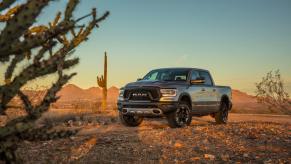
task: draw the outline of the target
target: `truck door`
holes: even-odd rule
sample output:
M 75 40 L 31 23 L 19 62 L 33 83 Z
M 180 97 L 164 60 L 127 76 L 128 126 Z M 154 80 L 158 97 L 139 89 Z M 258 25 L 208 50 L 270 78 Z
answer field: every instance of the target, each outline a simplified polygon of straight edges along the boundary
M 197 112 L 200 113 L 203 108 L 204 105 L 207 100 L 207 97 L 205 93 L 205 89 L 202 88 L 205 88 L 203 84 L 191 84 L 188 89 L 192 100 L 192 105 L 193 113 Z M 199 72 L 196 70 L 192 70 L 190 80 L 196 80 L 200 78 Z
M 203 84 L 202 90 L 204 90 L 204 100 L 202 105 L 203 105 L 204 110 L 206 110 L 210 112 L 214 112 L 218 110 L 219 108 L 218 92 L 217 91 L 211 76 L 210 77 L 210 73 L 207 71 L 200 71 L 199 69 L 199 76 L 204 79 L 205 82 Z

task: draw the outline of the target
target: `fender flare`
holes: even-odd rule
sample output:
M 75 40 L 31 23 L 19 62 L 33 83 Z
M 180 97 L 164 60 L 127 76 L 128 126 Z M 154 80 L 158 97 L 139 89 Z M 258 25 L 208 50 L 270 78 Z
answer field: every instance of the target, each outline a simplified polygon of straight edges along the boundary
M 180 94 L 178 100 L 178 102 L 181 102 L 182 97 L 187 96 L 185 97 L 189 98 L 191 107 L 192 109 L 192 99 L 189 93 L 185 92 L 184 92 Z

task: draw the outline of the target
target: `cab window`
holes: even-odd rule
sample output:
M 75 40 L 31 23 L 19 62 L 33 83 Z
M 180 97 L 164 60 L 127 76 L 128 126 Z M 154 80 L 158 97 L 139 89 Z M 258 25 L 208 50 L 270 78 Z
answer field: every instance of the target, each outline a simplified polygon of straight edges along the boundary
M 191 80 L 195 80 L 199 77 L 199 73 L 198 72 L 193 70 L 191 73 Z
M 147 80 L 151 80 L 152 81 L 156 80 L 158 76 L 158 72 L 155 72 L 151 74 L 147 77 Z
M 207 85 L 213 85 L 213 83 L 211 77 L 209 73 L 205 71 L 200 71 L 199 73 L 200 77 L 204 78 L 205 82 L 204 84 Z

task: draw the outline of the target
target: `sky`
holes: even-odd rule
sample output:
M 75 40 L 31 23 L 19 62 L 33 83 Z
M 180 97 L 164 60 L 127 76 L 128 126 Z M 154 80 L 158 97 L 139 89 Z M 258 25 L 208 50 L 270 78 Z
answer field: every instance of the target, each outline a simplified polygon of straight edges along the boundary
M 291 93 L 291 0 L 285 0 L 171 0 L 82 0 L 74 14 L 75 18 L 89 13 L 92 7 L 96 7 L 99 15 L 107 10 L 112 13 L 105 21 L 100 24 L 100 28 L 94 30 L 88 41 L 76 49 L 74 56 L 80 57 L 80 63 L 71 70 L 79 73 L 69 82 L 84 88 L 88 88 L 97 85 L 96 80 L 97 75 L 103 74 L 103 56 L 105 50 L 108 54 L 108 86 L 115 86 L 120 87 L 143 76 L 152 69 L 167 67 L 194 67 L 208 69 L 211 73 L 217 85 L 229 85 L 234 89 L 238 89 L 252 94 L 255 89 L 255 83 L 260 81 L 263 76 L 271 70 L 280 69 L 285 83 L 289 93 Z M 57 11 L 62 10 L 68 0 L 60 0 L 52 3 L 44 11 L 38 19 L 39 25 L 53 19 Z

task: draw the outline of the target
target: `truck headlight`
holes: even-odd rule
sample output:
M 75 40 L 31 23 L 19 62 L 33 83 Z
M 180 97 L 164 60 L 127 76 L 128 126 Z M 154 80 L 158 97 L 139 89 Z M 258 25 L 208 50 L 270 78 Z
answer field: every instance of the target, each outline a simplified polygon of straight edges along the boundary
M 122 87 L 119 91 L 119 97 L 122 97 L 123 98 L 124 93 L 124 89 Z
M 175 97 L 177 94 L 177 89 L 160 89 L 160 93 L 162 94 L 162 97 Z

